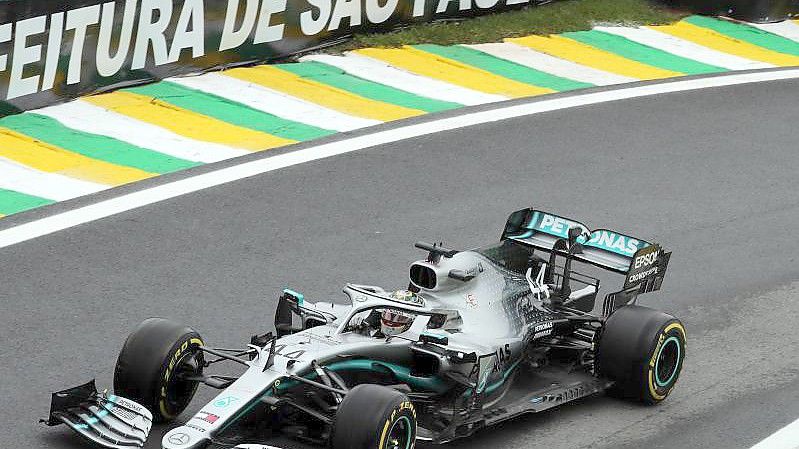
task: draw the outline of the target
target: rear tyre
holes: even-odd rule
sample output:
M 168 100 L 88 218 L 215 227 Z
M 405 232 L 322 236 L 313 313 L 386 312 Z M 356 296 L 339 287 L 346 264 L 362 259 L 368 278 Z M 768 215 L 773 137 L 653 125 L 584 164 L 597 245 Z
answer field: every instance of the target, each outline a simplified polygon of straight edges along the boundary
M 413 449 L 415 444 L 417 425 L 415 408 L 406 395 L 400 392 L 384 386 L 369 384 L 362 384 L 351 389 L 341 402 L 336 413 L 331 440 L 331 449 Z
M 188 406 L 196 391 L 199 382 L 186 380 L 184 376 L 202 374 L 204 360 L 202 351 L 198 348 L 204 344 L 199 334 L 190 328 L 163 318 L 150 318 L 141 323 L 128 337 L 118 357 L 114 377 L 114 390 L 117 395 L 131 399 L 145 406 L 152 412 L 154 421 L 166 422 L 174 419 Z
M 679 377 L 685 356 L 686 334 L 682 323 L 673 316 L 657 310 L 636 305 L 629 305 L 619 309 L 609 317 L 604 326 L 597 352 L 597 362 L 600 373 L 617 384 L 609 392 L 619 396 L 652 404 L 659 403 L 671 393 Z

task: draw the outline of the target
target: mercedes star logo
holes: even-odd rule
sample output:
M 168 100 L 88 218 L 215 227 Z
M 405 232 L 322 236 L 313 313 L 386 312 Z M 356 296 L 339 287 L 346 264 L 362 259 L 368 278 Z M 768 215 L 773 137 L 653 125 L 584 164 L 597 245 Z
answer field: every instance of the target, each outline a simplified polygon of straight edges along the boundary
M 187 444 L 190 440 L 190 436 L 185 433 L 176 433 L 168 436 L 168 442 L 172 444 L 179 445 L 183 445 Z

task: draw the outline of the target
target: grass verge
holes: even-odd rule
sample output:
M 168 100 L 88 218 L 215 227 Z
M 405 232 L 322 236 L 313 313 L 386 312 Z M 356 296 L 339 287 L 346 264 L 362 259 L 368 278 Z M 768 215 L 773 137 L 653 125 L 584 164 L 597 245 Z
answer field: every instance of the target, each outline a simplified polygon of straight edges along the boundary
M 598 24 L 650 25 L 672 23 L 687 15 L 655 4 L 647 0 L 563 0 L 554 3 L 456 21 L 418 24 L 389 33 L 356 35 L 349 41 L 326 49 L 327 52 L 336 53 L 359 48 L 372 47 L 398 47 L 404 45 L 430 43 L 444 45 L 497 42 L 504 38 L 524 36 L 534 34 L 556 34 L 571 31 L 587 30 Z

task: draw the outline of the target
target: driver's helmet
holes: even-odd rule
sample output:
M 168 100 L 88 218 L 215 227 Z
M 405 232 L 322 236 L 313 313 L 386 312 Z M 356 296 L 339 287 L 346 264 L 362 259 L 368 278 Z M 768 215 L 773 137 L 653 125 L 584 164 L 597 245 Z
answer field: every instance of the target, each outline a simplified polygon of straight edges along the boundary
M 381 316 L 381 332 L 386 336 L 393 336 L 407 331 L 411 326 L 415 318 L 415 314 L 403 310 L 387 308 L 382 311 Z M 399 290 L 389 294 L 390 298 L 396 301 L 403 302 L 413 305 L 419 305 L 424 303 L 414 292 L 406 290 Z
M 384 336 L 392 336 L 400 334 L 408 330 L 411 326 L 415 317 L 407 312 L 395 309 L 385 309 L 381 314 L 381 331 Z

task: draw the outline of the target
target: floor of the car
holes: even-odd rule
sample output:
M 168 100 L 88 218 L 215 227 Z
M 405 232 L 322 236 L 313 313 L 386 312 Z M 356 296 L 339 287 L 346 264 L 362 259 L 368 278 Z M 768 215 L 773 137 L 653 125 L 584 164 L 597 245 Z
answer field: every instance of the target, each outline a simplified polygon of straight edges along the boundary
M 561 367 L 554 366 L 531 372 L 519 372 L 514 378 L 499 400 L 485 412 L 486 425 L 490 425 L 524 413 L 540 412 L 583 397 L 605 390 L 610 386 L 611 382 L 597 378 L 585 372 L 571 372 Z

